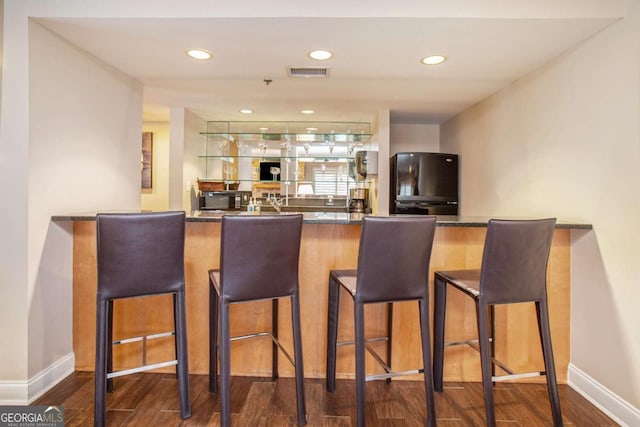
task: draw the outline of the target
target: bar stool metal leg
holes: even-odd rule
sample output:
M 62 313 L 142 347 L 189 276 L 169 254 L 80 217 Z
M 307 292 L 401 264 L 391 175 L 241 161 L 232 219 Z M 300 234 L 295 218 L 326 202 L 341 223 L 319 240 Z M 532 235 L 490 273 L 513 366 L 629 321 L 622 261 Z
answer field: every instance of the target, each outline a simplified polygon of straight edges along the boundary
M 490 353 L 493 361 L 495 358 L 495 335 L 496 337 L 495 330 L 495 305 L 489 305 L 489 314 L 488 312 L 489 319 L 490 335 L 489 333 L 490 343 Z M 491 363 L 491 369 L 492 377 L 496 376 L 496 367 L 495 363 Z M 495 381 L 492 381 L 492 383 L 495 387 Z
M 339 284 L 330 276 L 329 281 L 328 322 L 327 351 L 326 385 L 327 391 L 331 392 L 335 391 L 336 383 L 336 369 L 337 347 L 337 337 L 340 290 Z
M 107 372 L 113 372 L 113 320 L 114 300 L 107 300 L 107 317 L 108 321 L 107 340 Z M 113 382 L 113 378 L 110 378 L 106 380 L 107 382 L 107 389 L 106 389 L 108 393 L 113 393 L 114 389 Z
M 393 320 L 393 303 L 388 303 L 387 306 L 387 358 L 386 362 L 389 367 L 391 367 L 392 359 L 392 342 Z M 386 379 L 386 383 L 391 383 L 391 377 Z
M 213 289 L 213 284 L 210 279 L 209 306 L 209 331 L 210 335 L 209 344 L 209 391 L 215 393 L 218 391 L 218 362 L 218 339 L 219 317 L 219 313 L 218 309 L 219 305 L 219 298 L 217 292 Z
M 97 427 L 103 427 L 105 424 L 106 412 L 106 395 L 107 357 L 106 350 L 108 343 L 108 323 L 110 320 L 108 317 L 109 307 L 109 301 L 97 301 L 97 311 L 96 322 L 97 326 L 96 341 L 95 391 L 94 404 L 94 425 Z
M 364 427 L 366 424 L 365 420 L 366 388 L 365 352 L 365 333 L 364 304 L 355 302 L 354 307 L 355 335 L 356 375 L 356 390 L 357 410 L 356 419 L 358 427 Z
M 301 330 L 302 328 L 300 314 L 300 306 L 298 294 L 291 295 L 291 309 L 293 332 L 294 358 L 295 362 L 296 397 L 297 401 L 297 411 L 298 425 L 304 425 L 307 423 L 306 414 L 306 403 L 304 385 L 304 370 L 302 350 L 302 337 Z
M 426 403 L 426 411 L 427 425 L 430 427 L 436 427 L 436 420 L 434 414 L 435 403 L 433 382 L 429 377 L 430 369 L 432 365 L 431 358 L 431 352 L 429 328 L 429 306 L 428 301 L 423 300 L 419 300 L 420 326 L 421 341 L 422 347 L 423 360 Z
M 229 305 L 223 302 L 221 306 L 220 320 L 221 318 L 220 335 L 220 406 L 221 427 L 230 427 L 231 423 L 230 394 L 230 328 Z
M 186 317 L 185 296 L 184 289 L 175 293 L 175 308 L 174 315 L 175 333 L 177 368 L 179 386 L 179 390 L 181 413 L 181 418 L 185 419 L 191 416 L 191 407 L 189 397 L 189 376 L 187 349 Z
M 272 301 L 272 334 L 277 341 L 278 337 L 278 298 L 274 298 Z M 274 340 L 272 343 L 272 379 L 273 381 L 277 380 L 279 376 L 278 367 L 278 348 Z
M 491 353 L 489 337 L 489 329 L 487 311 L 487 305 L 476 302 L 477 323 L 481 361 L 483 388 L 485 405 L 486 423 L 488 427 L 495 427 L 496 423 L 495 414 L 493 390 L 492 365 Z
M 444 358 L 445 336 L 446 305 L 447 289 L 445 280 L 436 275 L 434 282 L 434 345 L 433 378 L 435 391 L 443 392 L 443 366 Z
M 535 303 L 544 361 L 547 380 L 547 386 L 551 407 L 554 426 L 562 426 L 563 424 L 559 399 L 551 339 L 549 321 L 547 302 L 544 300 Z
M 176 314 L 177 312 L 177 294 L 174 293 L 172 296 L 173 307 L 174 317 L 173 321 L 174 325 L 173 332 L 174 330 L 174 348 L 176 352 L 176 359 L 178 359 L 177 354 L 177 350 L 179 345 L 178 340 L 178 326 Z M 180 366 L 176 365 L 176 376 L 179 380 L 179 367 Z

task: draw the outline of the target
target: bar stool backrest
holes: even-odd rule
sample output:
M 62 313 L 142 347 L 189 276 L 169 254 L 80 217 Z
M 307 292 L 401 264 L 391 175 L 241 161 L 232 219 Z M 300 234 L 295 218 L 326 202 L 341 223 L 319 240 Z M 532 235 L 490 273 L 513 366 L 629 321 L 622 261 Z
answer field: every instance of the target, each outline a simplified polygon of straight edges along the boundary
M 96 218 L 97 228 L 97 270 L 98 275 L 97 292 L 98 300 L 104 300 L 175 292 L 184 289 L 184 260 L 185 212 L 157 212 L 155 213 L 109 214 L 98 214 Z
M 552 242 L 556 220 L 555 218 L 535 220 L 490 220 L 488 224 L 481 269 L 480 286 L 480 300 L 487 303 L 512 303 L 541 300 L 546 294 L 546 275 L 548 259 Z
M 360 241 L 357 271 L 357 292 L 355 297 L 357 302 L 379 302 L 416 299 L 426 297 L 429 289 L 429 266 L 436 224 L 436 216 L 425 216 L 421 217 L 364 217 Z
M 220 271 L 221 269 L 221 291 L 223 302 L 235 302 L 273 298 L 291 295 L 297 291 L 299 276 L 299 259 L 302 224 L 302 214 L 293 215 L 223 216 L 222 221 Z

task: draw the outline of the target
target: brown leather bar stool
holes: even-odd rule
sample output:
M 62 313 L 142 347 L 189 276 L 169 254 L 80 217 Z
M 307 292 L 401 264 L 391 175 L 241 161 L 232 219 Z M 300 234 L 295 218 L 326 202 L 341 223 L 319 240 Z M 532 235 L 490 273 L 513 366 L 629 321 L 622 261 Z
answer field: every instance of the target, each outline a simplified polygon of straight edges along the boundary
M 220 328 L 220 396 L 221 426 L 228 427 L 231 422 L 230 397 L 230 343 L 235 340 L 267 336 L 272 339 L 272 379 L 278 378 L 277 349 L 282 350 L 285 356 L 295 367 L 297 414 L 298 425 L 306 425 L 306 417 L 299 293 L 299 257 L 303 215 L 222 216 L 220 269 L 209 270 L 210 284 L 210 360 L 209 383 L 210 391 L 217 392 L 218 325 Z M 235 337 L 230 337 L 230 319 L 229 312 L 231 304 L 261 300 L 272 299 L 272 332 L 262 332 Z M 291 297 L 294 360 L 278 341 L 278 299 L 282 297 Z
M 329 280 L 328 327 L 327 344 L 327 391 L 334 392 L 336 384 L 336 351 L 338 345 L 352 344 L 353 342 L 337 342 L 340 287 L 344 288 L 354 300 L 356 363 L 356 380 L 357 426 L 365 426 L 365 381 L 379 379 L 389 380 L 397 376 L 424 373 L 427 425 L 436 426 L 433 383 L 430 377 L 431 358 L 429 322 L 429 267 L 436 223 L 436 216 L 419 217 L 364 217 L 362 227 L 358 258 L 358 270 L 331 270 Z M 419 304 L 423 365 L 422 369 L 397 372 L 391 371 L 391 348 L 392 302 L 417 300 Z M 371 303 L 387 303 L 388 312 L 387 323 L 387 336 L 380 338 L 365 338 L 364 306 Z M 385 374 L 365 376 L 365 347 L 385 370 Z M 367 342 L 381 340 L 387 341 L 387 352 L 386 363 Z
M 106 415 L 106 396 L 107 386 L 112 392 L 112 378 L 168 366 L 177 365 L 181 411 L 180 415 L 183 419 L 191 416 L 189 388 L 185 301 L 184 260 L 185 212 L 161 212 L 157 213 L 114 214 L 98 214 L 96 218 L 97 230 L 97 297 L 94 425 L 104 427 Z M 120 340 L 112 342 L 113 304 L 116 299 L 165 294 L 174 295 L 174 321 L 175 331 Z M 112 372 L 112 344 L 143 342 L 143 365 L 135 368 Z M 146 340 L 174 335 L 176 360 L 146 365 L 145 355 Z
M 487 425 L 492 427 L 496 424 L 493 394 L 493 382 L 504 380 L 546 375 L 554 425 L 563 426 L 556 379 L 549 323 L 546 284 L 546 271 L 556 220 L 552 218 L 537 220 L 489 220 L 480 270 L 441 271 L 435 272 L 434 315 L 434 357 L 433 374 L 436 391 L 443 391 L 443 369 L 445 345 L 468 344 L 480 352 L 486 417 Z M 494 357 L 493 307 L 498 304 L 522 303 L 535 302 L 545 366 L 545 371 L 516 374 Z M 445 312 L 447 283 L 475 300 L 479 340 L 479 349 L 474 340 L 445 343 Z M 507 375 L 495 376 L 495 366 L 505 371 Z

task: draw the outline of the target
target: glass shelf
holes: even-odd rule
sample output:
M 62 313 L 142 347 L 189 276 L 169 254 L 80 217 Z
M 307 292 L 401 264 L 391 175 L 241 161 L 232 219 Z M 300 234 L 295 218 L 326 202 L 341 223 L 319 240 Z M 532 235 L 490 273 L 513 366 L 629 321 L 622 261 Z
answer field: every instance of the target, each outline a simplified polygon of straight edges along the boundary
M 254 192 L 266 191 L 265 188 L 281 188 L 283 193 L 297 196 L 300 185 L 311 187 L 311 191 L 318 195 L 329 194 L 346 196 L 350 188 L 354 187 L 355 154 L 372 136 L 370 123 L 356 122 L 246 122 L 208 121 L 206 131 L 199 133 L 206 138 L 202 151 L 196 155 L 202 163 L 204 175 L 199 180 L 238 185 Z M 264 162 L 277 162 L 282 171 L 277 175 L 278 181 L 267 179 L 267 175 L 261 173 L 260 164 Z
M 329 142 L 340 143 L 367 143 L 372 136 L 371 134 L 330 134 L 308 133 L 301 134 L 293 133 L 281 133 L 277 134 L 271 133 L 238 133 L 234 134 L 202 132 L 199 134 L 210 137 L 219 137 L 227 140 L 233 142 L 240 140 L 247 142 L 259 142 L 263 141 L 270 142 L 286 142 L 303 144 L 304 143 L 325 143 Z
M 260 122 L 245 121 L 239 122 L 217 121 L 208 121 L 207 130 L 200 134 L 209 137 L 217 137 L 233 142 L 255 143 L 266 142 L 273 142 L 288 143 L 294 145 L 299 145 L 308 143 L 362 144 L 368 142 L 372 136 L 370 123 L 364 122 L 332 122 L 310 121 L 299 122 L 295 121 L 289 122 Z
M 303 162 L 324 161 L 329 161 L 348 162 L 353 160 L 353 156 L 335 155 L 314 154 L 306 155 L 300 156 L 291 156 L 269 155 L 240 155 L 236 156 L 224 155 L 198 155 L 199 158 L 218 159 L 224 160 L 232 163 L 235 159 L 268 160 L 282 160 L 287 161 L 287 160 Z
M 199 178 L 199 181 L 206 182 L 215 182 L 225 184 L 235 184 L 245 182 L 257 183 L 262 184 L 284 185 L 291 184 L 313 184 L 317 182 L 328 182 L 325 180 L 293 179 L 289 180 L 275 181 L 266 180 L 248 179 L 235 179 L 227 180 L 221 179 L 203 178 Z M 337 178 L 331 181 L 338 182 L 347 182 L 346 180 Z

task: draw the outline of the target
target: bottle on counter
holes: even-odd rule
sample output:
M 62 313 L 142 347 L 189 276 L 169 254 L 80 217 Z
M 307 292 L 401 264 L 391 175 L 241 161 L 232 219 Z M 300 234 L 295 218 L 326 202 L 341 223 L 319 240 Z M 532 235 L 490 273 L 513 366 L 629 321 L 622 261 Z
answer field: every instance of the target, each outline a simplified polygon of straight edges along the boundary
M 261 212 L 261 208 L 262 202 L 259 200 L 255 200 L 254 208 L 254 212 L 258 214 L 262 213 Z
M 247 207 L 247 212 L 254 212 L 255 210 L 254 200 L 255 199 L 251 198 L 248 206 Z

